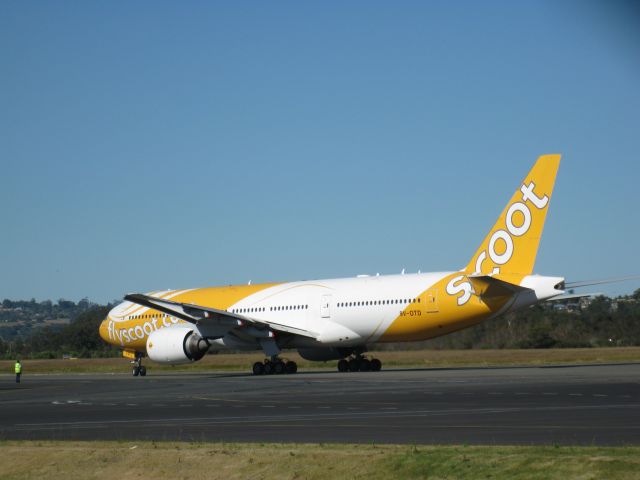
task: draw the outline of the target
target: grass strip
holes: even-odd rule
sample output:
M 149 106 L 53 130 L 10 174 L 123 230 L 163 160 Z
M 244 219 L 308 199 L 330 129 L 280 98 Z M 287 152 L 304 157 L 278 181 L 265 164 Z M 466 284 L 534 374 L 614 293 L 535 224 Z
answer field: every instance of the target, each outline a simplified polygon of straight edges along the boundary
M 0 443 L 0 479 L 84 480 L 110 478 L 197 479 L 324 479 L 328 478 L 397 479 L 532 479 L 640 479 L 640 447 L 478 446 L 439 446 L 312 444 L 263 444 L 143 442 L 66 442 L 4 441 Z
M 636 362 L 640 361 L 640 347 L 610 347 L 606 348 L 551 349 L 505 350 L 419 350 L 371 352 L 368 354 L 382 360 L 384 368 L 447 368 L 481 366 L 536 366 L 564 364 Z M 123 358 L 65 359 L 38 360 L 23 360 L 23 371 L 26 376 L 32 373 L 121 373 L 128 372 L 127 360 Z M 251 364 L 264 358 L 259 352 L 245 354 L 220 354 L 208 355 L 198 362 L 185 365 L 159 365 L 147 360 L 145 364 L 149 372 L 158 371 L 170 372 L 189 371 L 215 372 L 236 371 L 250 371 Z M 312 362 L 302 359 L 296 352 L 285 352 L 283 357 L 297 361 L 301 370 L 332 370 L 336 368 L 336 362 Z M 0 361 L 0 373 L 12 373 L 14 364 L 13 360 Z

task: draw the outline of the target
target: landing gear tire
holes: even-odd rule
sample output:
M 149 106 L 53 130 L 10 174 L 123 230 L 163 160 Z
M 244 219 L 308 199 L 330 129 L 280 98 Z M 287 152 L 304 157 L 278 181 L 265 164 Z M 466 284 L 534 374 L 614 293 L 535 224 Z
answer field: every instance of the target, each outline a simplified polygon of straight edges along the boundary
M 271 361 L 267 361 L 264 365 L 264 374 L 269 375 L 273 374 L 275 370 L 274 365 Z
M 293 361 L 285 361 L 278 358 L 273 359 L 266 359 L 262 362 L 256 362 L 253 364 L 252 371 L 254 375 L 289 374 L 293 374 L 297 372 L 297 364 Z
M 285 363 L 279 360 L 275 362 L 274 367 L 274 373 L 277 374 L 284 374 L 285 372 Z
M 359 369 L 359 359 L 355 358 L 353 358 L 348 361 L 348 368 L 350 372 L 357 372 Z
M 370 372 L 368 371 L 376 372 L 381 370 L 382 365 L 381 360 L 374 358 L 369 359 L 359 355 L 353 357 L 339 360 L 337 366 L 339 372 Z
M 142 365 L 142 358 L 143 358 L 142 354 L 136 354 L 136 359 L 130 362 L 133 366 L 132 371 L 132 376 L 136 377 L 139 376 L 146 376 L 146 367 Z
M 363 372 L 367 372 L 371 370 L 371 361 L 365 358 L 362 358 L 359 363 L 359 371 Z
M 382 366 L 382 362 L 378 359 L 375 358 L 370 361 L 371 372 L 372 371 L 377 372 L 381 370 Z
M 265 373 L 265 365 L 261 362 L 254 362 L 252 370 L 254 375 L 261 375 Z
M 349 369 L 349 364 L 347 360 L 345 359 L 341 359 L 338 361 L 337 368 L 339 372 L 347 372 Z
M 287 361 L 285 364 L 285 373 L 289 374 L 293 374 L 297 372 L 297 366 L 296 362 L 292 361 Z

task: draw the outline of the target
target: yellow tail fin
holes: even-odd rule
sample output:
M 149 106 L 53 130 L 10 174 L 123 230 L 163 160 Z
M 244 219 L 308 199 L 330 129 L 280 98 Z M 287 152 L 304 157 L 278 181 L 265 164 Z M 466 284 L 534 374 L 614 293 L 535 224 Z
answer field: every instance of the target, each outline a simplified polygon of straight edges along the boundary
M 469 274 L 520 274 L 527 275 L 532 273 L 550 201 L 561 156 L 556 154 L 540 156 L 509 202 L 464 271 Z

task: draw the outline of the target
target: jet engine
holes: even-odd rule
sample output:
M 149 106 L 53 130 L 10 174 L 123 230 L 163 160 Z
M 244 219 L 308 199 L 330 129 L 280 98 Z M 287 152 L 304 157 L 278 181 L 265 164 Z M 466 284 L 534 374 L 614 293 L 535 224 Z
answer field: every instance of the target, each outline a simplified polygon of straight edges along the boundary
M 147 353 L 150 359 L 159 363 L 178 364 L 188 363 L 199 360 L 205 355 L 209 347 L 209 342 L 197 334 L 192 328 L 180 326 L 172 326 L 153 331 L 148 337 L 146 347 Z

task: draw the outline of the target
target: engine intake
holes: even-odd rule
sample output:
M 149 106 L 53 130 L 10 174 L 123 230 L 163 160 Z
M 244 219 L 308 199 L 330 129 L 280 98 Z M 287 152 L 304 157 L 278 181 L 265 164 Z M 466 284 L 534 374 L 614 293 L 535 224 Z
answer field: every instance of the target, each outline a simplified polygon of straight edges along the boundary
M 148 356 L 152 360 L 160 363 L 175 364 L 181 364 L 188 363 L 199 360 L 205 355 L 209 348 L 209 342 L 194 332 L 192 328 L 180 326 L 172 326 L 153 331 L 148 337 L 146 346 Z

